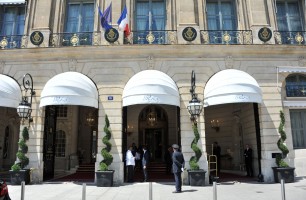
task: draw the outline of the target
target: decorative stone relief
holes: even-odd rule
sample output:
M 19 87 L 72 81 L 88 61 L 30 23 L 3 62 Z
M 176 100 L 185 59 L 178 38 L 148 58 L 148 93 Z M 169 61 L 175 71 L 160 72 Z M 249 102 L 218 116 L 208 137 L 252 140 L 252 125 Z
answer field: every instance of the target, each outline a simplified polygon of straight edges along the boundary
M 28 37 L 24 35 L 22 38 L 21 44 L 21 48 L 26 48 L 28 45 Z
M 201 33 L 201 37 L 203 44 L 209 44 L 209 35 L 208 31 L 202 31 Z
M 232 56 L 227 56 L 224 60 L 225 63 L 225 67 L 228 69 L 232 69 L 234 66 L 234 58 L 233 60 Z
M 97 32 L 95 32 L 93 38 L 93 45 L 99 45 L 100 43 L 100 34 Z
M 299 56 L 299 60 L 298 63 L 299 61 L 299 66 L 304 67 L 306 67 L 306 61 L 305 57 L 301 56 L 300 58 Z
M 76 71 L 76 67 L 77 61 L 76 59 L 73 59 L 69 60 L 69 70 L 72 71 Z
M 177 44 L 177 36 L 176 32 L 175 32 L 171 31 L 173 32 L 168 32 L 168 38 L 169 44 Z
M 149 56 L 149 58 L 148 56 L 146 61 L 148 64 L 148 69 L 154 69 L 155 62 L 153 56 Z

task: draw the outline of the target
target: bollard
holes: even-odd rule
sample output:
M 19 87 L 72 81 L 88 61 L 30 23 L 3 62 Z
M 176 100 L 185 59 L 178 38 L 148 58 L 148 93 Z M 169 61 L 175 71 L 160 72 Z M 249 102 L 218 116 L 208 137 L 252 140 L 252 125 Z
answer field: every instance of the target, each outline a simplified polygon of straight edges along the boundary
M 150 200 L 154 199 L 152 197 L 152 182 L 149 182 L 149 200 Z
M 285 180 L 281 179 L 281 190 L 282 196 L 282 200 L 283 200 L 287 199 L 285 197 L 285 186 L 284 181 Z
M 214 181 L 213 184 L 213 200 L 217 200 L 217 190 L 216 181 Z
M 24 200 L 25 187 L 25 183 L 23 180 L 21 183 L 21 200 Z
M 83 183 L 82 196 L 82 200 L 86 200 L 86 183 Z

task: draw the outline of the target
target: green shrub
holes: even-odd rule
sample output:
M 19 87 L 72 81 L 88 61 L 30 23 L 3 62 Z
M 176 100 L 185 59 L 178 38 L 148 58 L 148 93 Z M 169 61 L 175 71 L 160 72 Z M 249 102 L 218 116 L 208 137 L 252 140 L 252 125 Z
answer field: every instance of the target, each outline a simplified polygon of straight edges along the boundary
M 282 154 L 278 154 L 276 157 L 276 163 L 278 167 L 287 167 L 289 166 L 284 160 L 289 152 L 288 148 L 287 147 L 284 143 L 287 137 L 285 131 L 284 132 L 285 119 L 283 111 L 280 111 L 280 124 L 278 130 L 279 134 L 280 132 L 280 137 L 278 141 L 277 140 L 277 145 L 280 150 L 281 150 Z
M 29 163 L 29 158 L 25 155 L 28 151 L 28 147 L 26 143 L 27 140 L 29 140 L 29 136 L 28 129 L 27 127 L 24 127 L 22 134 L 22 138 L 20 139 L 18 143 L 19 149 L 16 155 L 19 161 L 19 162 L 14 164 L 11 168 L 11 170 L 16 171 L 18 171 L 25 168 Z
M 102 142 L 107 146 L 101 150 L 101 155 L 103 156 L 103 160 L 101 161 L 99 167 L 100 165 L 100 171 L 106 171 L 108 170 L 108 166 L 113 162 L 113 156 L 109 153 L 111 150 L 112 145 L 109 141 L 111 138 L 111 133 L 109 121 L 107 114 L 105 117 L 105 122 L 104 131 L 106 135 L 102 138 Z
M 202 155 L 201 149 L 197 146 L 198 140 L 199 142 L 200 136 L 198 130 L 197 124 L 198 123 L 194 122 L 192 127 L 193 129 L 194 135 L 195 137 L 192 142 L 191 145 L 192 150 L 195 152 L 195 155 L 191 157 L 189 163 L 191 171 L 192 170 L 199 170 L 199 167 L 198 162 L 200 158 Z

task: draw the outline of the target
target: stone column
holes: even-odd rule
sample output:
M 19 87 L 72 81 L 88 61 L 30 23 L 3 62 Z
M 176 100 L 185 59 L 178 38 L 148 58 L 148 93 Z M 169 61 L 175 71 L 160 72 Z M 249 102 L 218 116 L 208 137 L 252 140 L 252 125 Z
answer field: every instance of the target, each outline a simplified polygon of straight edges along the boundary
M 38 0 L 33 0 L 29 6 L 31 7 L 31 10 L 35 10 L 35 12 L 33 12 L 29 13 L 29 19 L 33 19 L 32 20 L 28 20 L 29 22 L 29 27 L 32 27 L 32 31 L 31 29 L 28 34 L 30 36 L 33 31 L 40 31 L 43 35 L 44 39 L 42 44 L 39 46 L 43 47 L 47 47 L 49 46 L 50 28 L 50 21 L 52 6 L 52 0 L 46 0 L 42 1 Z M 28 40 L 28 47 L 36 47 L 36 46 L 32 44 L 29 37 Z

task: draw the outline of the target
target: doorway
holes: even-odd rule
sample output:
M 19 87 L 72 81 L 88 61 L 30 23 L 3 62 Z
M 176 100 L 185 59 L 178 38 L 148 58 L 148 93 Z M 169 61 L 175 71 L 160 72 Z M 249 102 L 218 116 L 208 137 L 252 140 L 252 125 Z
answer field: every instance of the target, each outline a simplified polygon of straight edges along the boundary
M 165 147 L 165 143 L 163 137 L 163 133 L 162 129 L 145 129 L 144 145 L 145 144 L 146 144 L 149 151 L 150 151 L 151 155 L 151 161 L 156 162 L 164 161 L 163 160 L 163 156 L 162 156 L 164 151 L 163 147 Z

